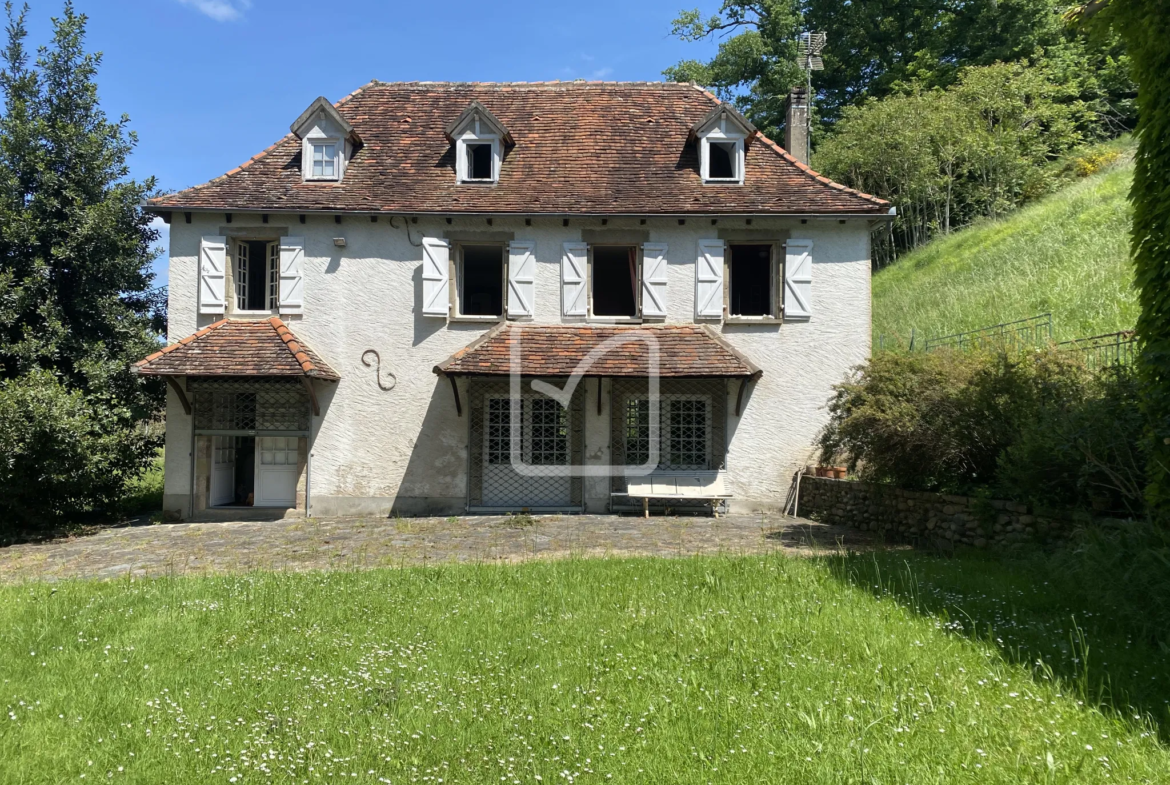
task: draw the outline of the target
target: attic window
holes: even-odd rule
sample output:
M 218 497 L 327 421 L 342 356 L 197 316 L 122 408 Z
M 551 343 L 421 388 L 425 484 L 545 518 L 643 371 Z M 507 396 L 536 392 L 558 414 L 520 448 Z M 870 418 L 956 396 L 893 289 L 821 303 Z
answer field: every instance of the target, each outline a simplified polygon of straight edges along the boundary
M 315 179 L 337 179 L 337 146 L 334 142 L 327 143 L 315 143 L 311 144 L 312 152 L 312 166 L 311 177 Z
M 709 179 L 738 179 L 736 170 L 737 146 L 736 142 L 710 142 L 709 155 Z
M 468 180 L 474 180 L 489 181 L 493 180 L 493 145 L 489 143 L 466 143 Z

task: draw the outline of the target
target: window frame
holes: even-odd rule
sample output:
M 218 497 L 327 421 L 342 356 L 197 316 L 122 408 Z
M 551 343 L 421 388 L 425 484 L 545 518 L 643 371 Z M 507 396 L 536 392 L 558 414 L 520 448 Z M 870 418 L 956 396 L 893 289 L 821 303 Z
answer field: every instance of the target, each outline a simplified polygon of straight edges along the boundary
M 658 455 L 660 460 L 654 471 L 706 471 L 716 462 L 713 440 L 714 424 L 714 402 L 709 394 L 701 393 L 668 393 L 659 395 Z M 676 464 L 673 460 L 674 455 L 671 450 L 671 443 L 673 426 L 669 421 L 672 404 L 683 401 L 700 401 L 704 403 L 706 415 L 704 426 L 704 465 L 700 467 L 692 464 Z M 629 414 L 632 405 L 640 404 L 649 400 L 646 395 L 623 395 L 621 406 L 623 430 L 629 429 Z M 623 448 L 626 466 L 637 466 L 642 464 L 630 462 L 630 454 L 642 455 L 643 451 L 630 449 L 630 439 L 627 434 Z M 651 424 L 647 422 L 647 441 L 654 430 Z M 645 454 L 649 455 L 649 442 Z
M 761 240 L 727 240 L 724 244 L 724 322 L 732 324 L 771 324 L 782 323 L 783 317 L 784 245 L 786 241 L 779 239 Z M 733 246 L 770 246 L 769 274 L 770 278 L 769 287 L 770 313 L 763 315 L 745 315 L 732 313 L 732 300 Z
M 456 178 L 458 184 L 494 184 L 498 182 L 502 163 L 501 156 L 501 136 L 483 128 L 486 124 L 477 115 L 464 131 L 456 137 L 455 143 L 456 151 Z M 472 144 L 488 144 L 491 143 L 491 178 L 471 178 L 468 169 L 468 152 L 467 145 Z
M 730 119 L 724 114 L 719 118 L 719 122 L 698 134 L 701 178 L 704 184 L 721 185 L 743 185 L 745 181 L 746 155 L 746 142 L 748 134 L 736 121 Z M 734 144 L 733 164 L 735 176 L 731 178 L 715 178 L 710 175 L 710 147 L 712 143 Z
M 453 251 L 449 259 L 449 286 L 451 307 L 449 313 L 448 321 L 459 322 L 499 323 L 507 320 L 507 306 L 509 263 L 508 242 L 486 241 L 464 240 L 466 241 L 452 241 Z M 464 268 L 463 250 L 465 246 L 499 248 L 502 256 L 501 273 L 501 313 L 497 315 L 464 314 L 462 309 Z
M 342 158 L 344 154 L 343 140 L 326 137 L 310 137 L 305 139 L 305 146 L 309 164 L 303 168 L 305 181 L 330 182 L 336 182 L 341 180 L 342 172 Z M 315 161 L 315 148 L 319 146 L 325 147 L 330 145 L 334 147 L 333 161 L 334 165 L 334 175 L 317 175 L 313 173 Z
M 608 243 L 588 243 L 586 271 L 587 295 L 587 303 L 586 320 L 590 322 L 611 323 L 642 323 L 644 320 L 642 308 L 642 295 L 644 268 L 644 255 L 642 245 L 638 243 L 624 243 L 620 242 Z M 594 250 L 597 247 L 636 248 L 636 261 L 635 265 L 636 277 L 634 284 L 635 314 L 631 316 L 612 316 L 598 315 L 594 313 Z
M 230 272 L 231 288 L 231 297 L 224 297 L 228 302 L 225 315 L 234 316 L 265 316 L 280 315 L 280 259 L 281 237 L 253 237 L 245 235 L 237 237 L 229 235 L 227 244 L 230 256 L 225 265 L 226 271 Z M 253 310 L 239 307 L 239 246 L 254 243 L 264 242 L 266 246 L 264 262 L 265 274 L 261 279 L 266 301 L 270 307 L 265 309 Z M 253 263 L 249 253 L 248 266 Z

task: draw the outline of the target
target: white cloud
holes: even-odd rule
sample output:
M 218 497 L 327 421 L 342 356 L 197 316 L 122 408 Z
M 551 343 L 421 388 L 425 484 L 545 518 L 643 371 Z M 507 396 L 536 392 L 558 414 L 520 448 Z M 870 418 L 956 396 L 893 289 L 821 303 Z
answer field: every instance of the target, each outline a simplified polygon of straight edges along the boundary
M 603 67 L 593 72 L 590 78 L 597 80 L 603 79 L 613 73 L 613 68 L 609 67 Z
M 234 21 L 241 18 L 246 10 L 251 8 L 252 0 L 177 0 L 181 4 L 192 7 L 213 20 L 221 22 Z

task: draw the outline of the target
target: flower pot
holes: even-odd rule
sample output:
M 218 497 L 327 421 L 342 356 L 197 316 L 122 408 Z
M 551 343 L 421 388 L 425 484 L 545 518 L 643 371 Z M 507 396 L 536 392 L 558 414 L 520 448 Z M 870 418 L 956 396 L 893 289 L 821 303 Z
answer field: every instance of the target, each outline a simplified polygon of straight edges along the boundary
M 841 466 L 831 467 L 832 475 L 834 479 L 842 480 L 846 478 L 847 474 L 847 467 Z
M 815 476 L 820 477 L 831 477 L 829 467 L 821 466 L 817 466 L 815 470 Z

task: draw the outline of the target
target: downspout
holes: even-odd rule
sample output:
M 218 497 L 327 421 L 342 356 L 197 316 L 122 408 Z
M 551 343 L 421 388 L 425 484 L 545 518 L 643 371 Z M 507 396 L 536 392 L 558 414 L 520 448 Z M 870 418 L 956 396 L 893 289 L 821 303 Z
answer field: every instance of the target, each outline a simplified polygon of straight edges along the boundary
M 194 416 L 193 411 L 189 417 L 190 431 L 190 450 L 189 454 L 190 476 L 189 513 L 187 520 L 192 520 L 194 516 L 195 488 L 196 484 L 196 440 Z
M 314 438 L 314 422 L 313 418 L 314 408 L 312 400 L 309 401 L 309 429 L 306 444 L 305 492 L 305 519 L 311 518 L 311 466 Z

